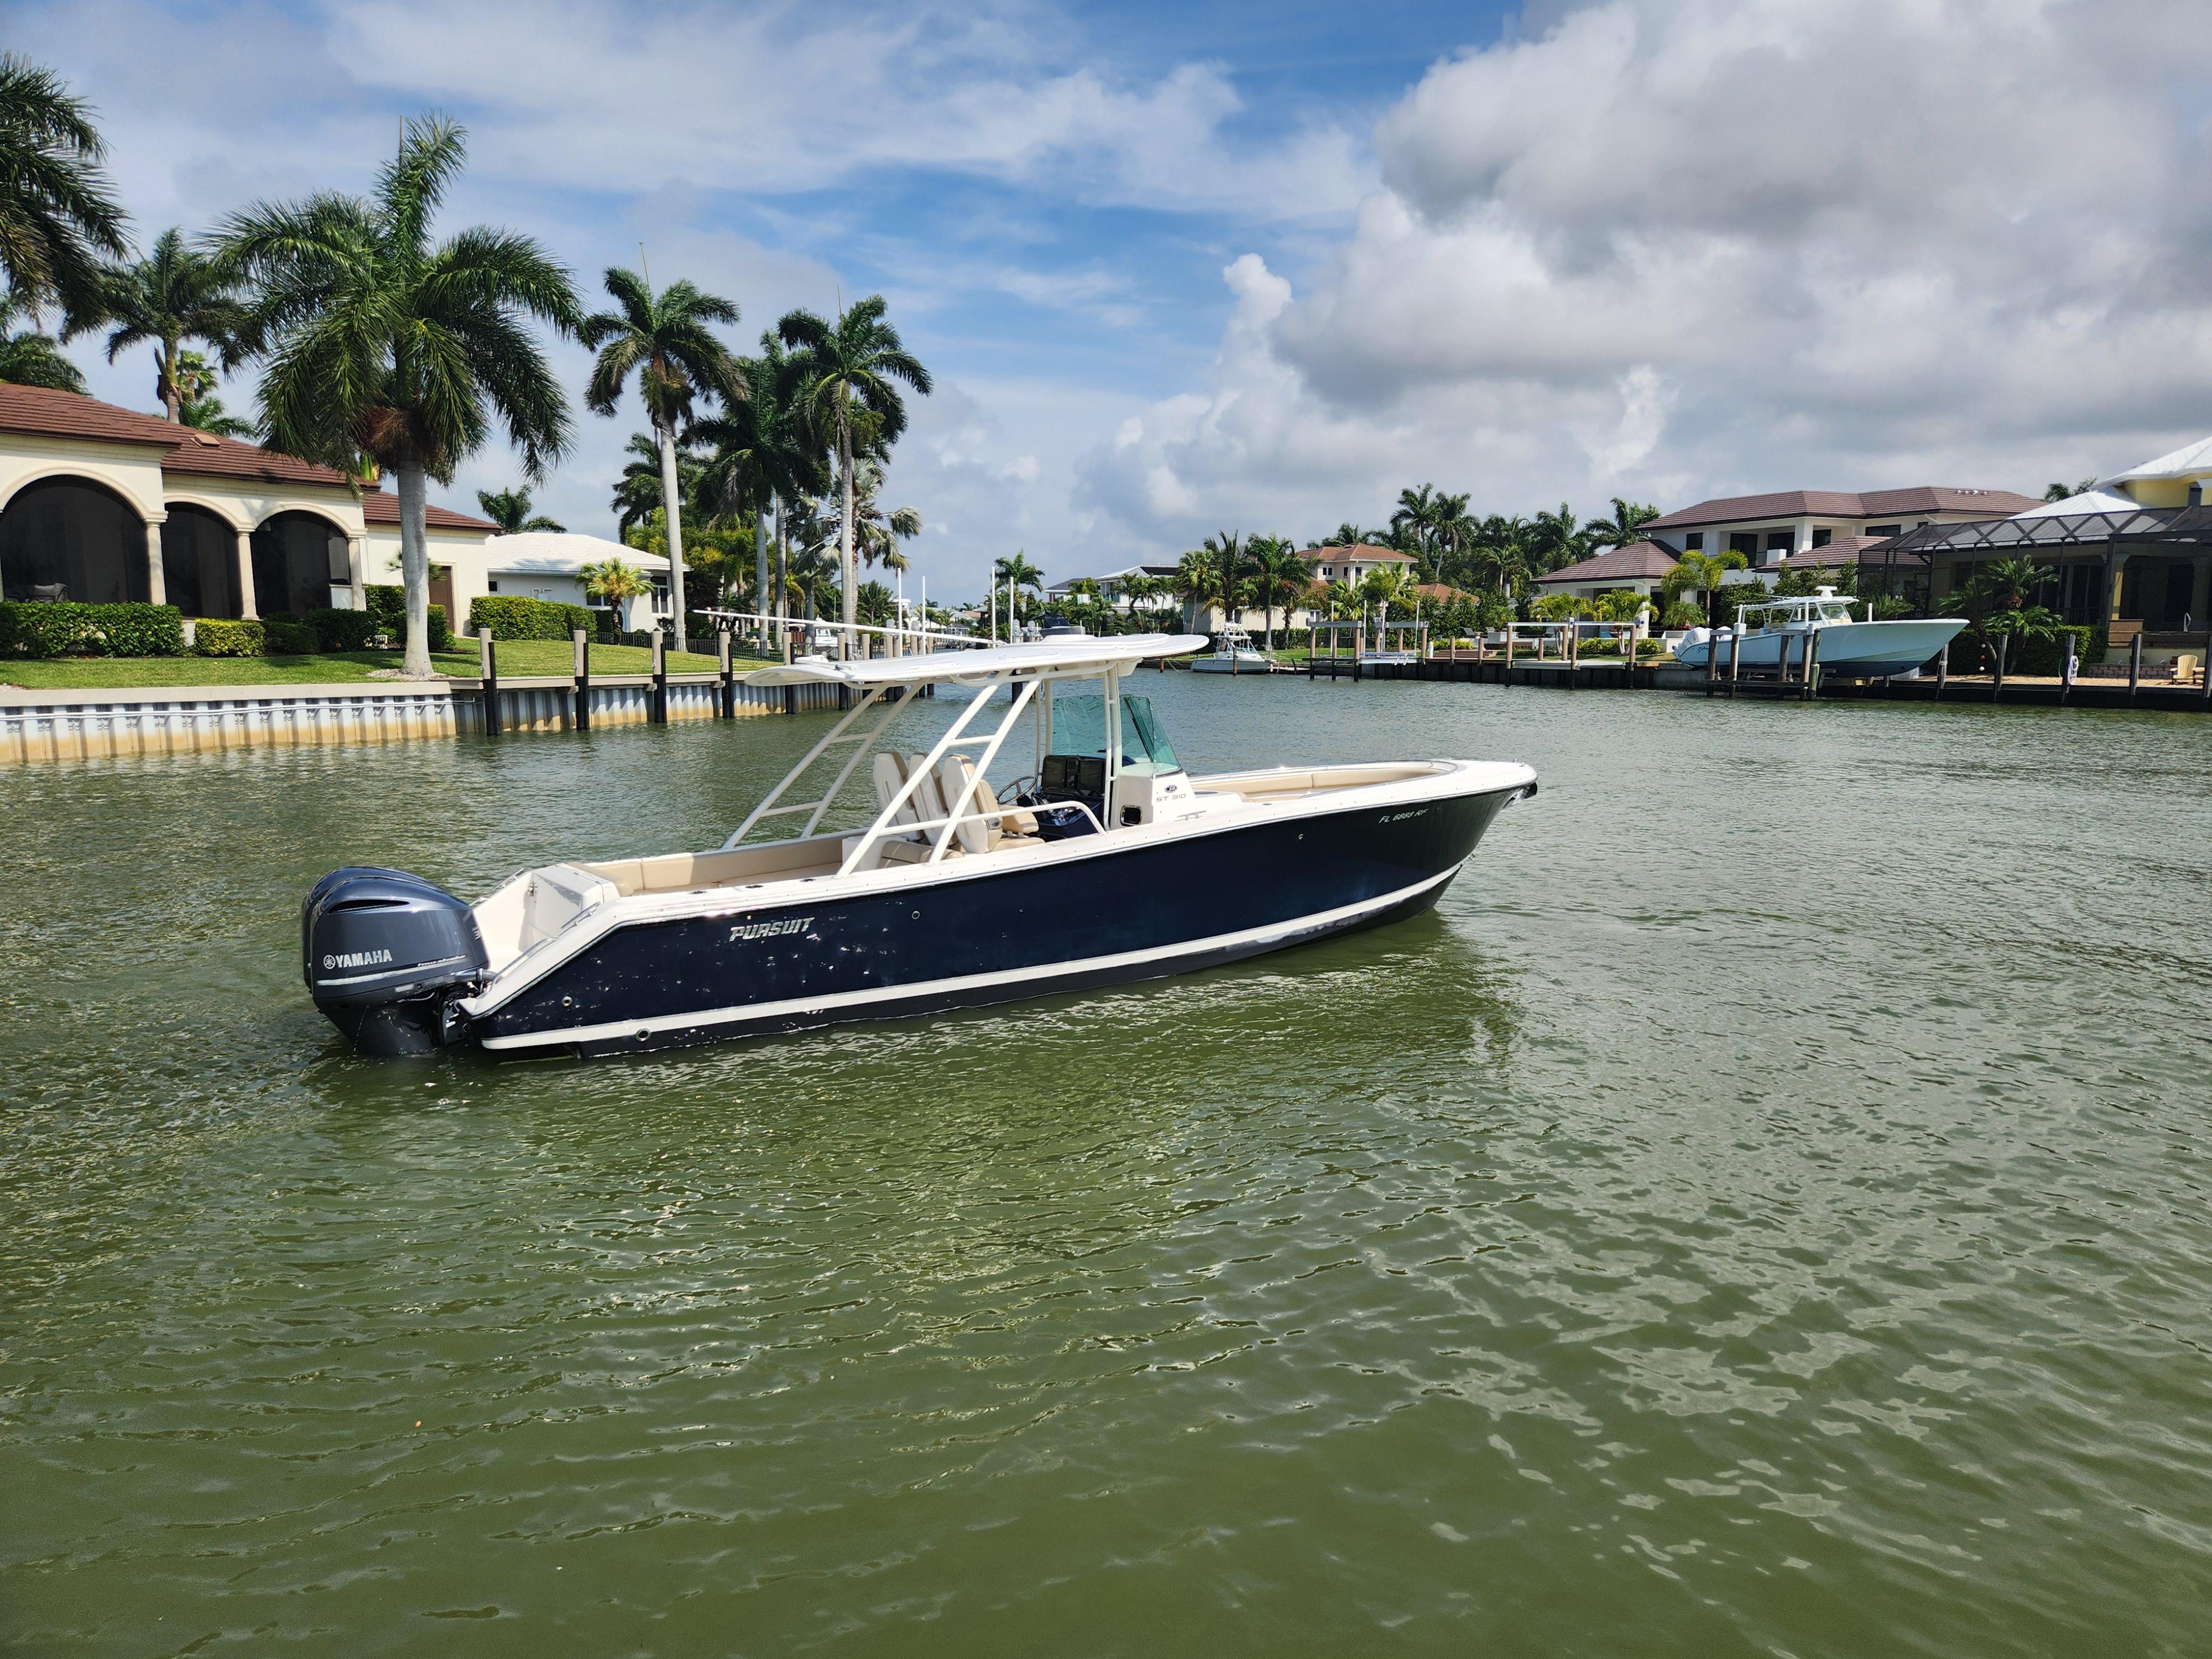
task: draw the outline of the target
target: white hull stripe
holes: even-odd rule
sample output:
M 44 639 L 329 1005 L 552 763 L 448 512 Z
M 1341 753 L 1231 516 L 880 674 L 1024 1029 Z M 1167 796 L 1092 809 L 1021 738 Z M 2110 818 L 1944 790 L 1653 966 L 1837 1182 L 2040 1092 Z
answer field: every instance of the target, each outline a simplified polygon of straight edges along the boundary
M 1047 995 L 1054 980 L 1148 965 L 1249 945 L 1279 943 L 1301 933 L 1352 921 L 1407 901 L 1453 878 L 1460 866 L 1456 864 L 1439 874 L 1396 891 L 1336 908 L 1259 927 L 1158 947 L 1045 965 L 695 1012 L 651 1017 L 483 1040 L 481 1047 L 492 1049 L 616 1040 L 629 1036 L 744 1021 L 769 1020 L 885 1002 L 954 995 L 1018 983 L 1028 988 L 1027 995 Z

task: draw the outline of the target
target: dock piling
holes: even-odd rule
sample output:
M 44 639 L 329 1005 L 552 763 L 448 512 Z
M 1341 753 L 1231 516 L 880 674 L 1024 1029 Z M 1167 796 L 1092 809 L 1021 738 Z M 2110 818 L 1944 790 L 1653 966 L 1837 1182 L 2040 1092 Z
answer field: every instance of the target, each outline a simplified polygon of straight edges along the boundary
M 648 714 L 649 724 L 667 724 L 666 674 L 665 654 L 666 634 L 657 627 L 651 636 L 651 689 Z
M 501 732 L 501 725 L 495 641 L 489 625 L 477 629 L 483 726 L 487 736 L 498 736 Z
M 590 682 L 588 649 L 588 634 L 585 629 L 572 629 L 574 718 L 574 728 L 579 731 L 589 730 L 590 723 Z

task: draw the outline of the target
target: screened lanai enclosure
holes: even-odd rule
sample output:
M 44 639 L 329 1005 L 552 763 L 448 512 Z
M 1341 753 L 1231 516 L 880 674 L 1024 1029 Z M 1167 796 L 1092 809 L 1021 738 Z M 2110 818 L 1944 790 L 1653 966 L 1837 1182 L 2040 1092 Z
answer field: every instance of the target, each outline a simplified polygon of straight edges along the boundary
M 74 478 L 53 478 L 31 483 L 17 493 L 0 514 L 0 592 L 7 600 L 92 603 L 145 602 L 150 595 L 147 533 L 140 514 L 120 497 L 96 484 Z
M 262 616 L 281 613 L 303 615 L 318 609 L 350 606 L 351 578 L 346 534 L 329 520 L 307 512 L 287 512 L 275 515 L 252 532 L 252 567 L 258 611 Z
M 1892 592 L 1911 598 L 1920 610 L 1940 610 L 1987 562 L 2027 557 L 2048 568 L 2048 579 L 2038 599 L 2069 623 L 2112 627 L 2115 635 L 2142 633 L 2153 646 L 2168 635 L 2176 647 L 2212 625 L 2212 507 L 2196 504 L 2173 507 L 2135 507 L 2085 514 L 2045 514 L 1965 523 L 1929 525 L 1863 550 L 1860 563 L 1860 592 Z

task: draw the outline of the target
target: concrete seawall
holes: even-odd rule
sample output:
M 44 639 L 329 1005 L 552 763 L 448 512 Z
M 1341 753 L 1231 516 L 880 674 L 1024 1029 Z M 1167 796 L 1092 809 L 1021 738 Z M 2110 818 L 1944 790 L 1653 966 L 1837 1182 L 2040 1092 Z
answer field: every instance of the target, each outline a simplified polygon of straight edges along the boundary
M 446 738 L 485 730 L 483 690 L 479 681 L 456 679 L 82 690 L 0 690 L 0 768 L 44 761 L 108 758 L 261 747 L 386 742 Z M 575 727 L 575 691 L 570 678 L 501 678 L 498 684 L 499 726 L 503 733 L 562 732 Z M 652 702 L 652 678 L 642 674 L 595 677 L 588 690 L 588 720 L 594 726 L 648 724 Z M 669 722 L 710 720 L 717 715 L 720 690 L 718 675 L 669 675 L 666 685 Z M 733 690 L 736 717 L 781 714 L 787 707 L 784 690 L 750 688 L 740 683 Z M 795 687 L 794 703 L 799 709 L 836 708 L 837 692 L 826 685 Z

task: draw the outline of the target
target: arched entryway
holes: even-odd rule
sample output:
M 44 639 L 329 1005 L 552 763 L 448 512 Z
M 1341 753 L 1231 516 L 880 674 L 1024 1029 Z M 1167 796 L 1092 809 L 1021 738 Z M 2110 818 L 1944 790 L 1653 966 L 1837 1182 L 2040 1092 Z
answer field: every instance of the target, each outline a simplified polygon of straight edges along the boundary
M 8 600 L 90 603 L 146 602 L 149 595 L 146 527 L 139 514 L 119 496 L 97 483 L 76 477 L 39 480 L 20 490 L 0 513 L 0 592 Z
M 252 533 L 252 560 L 258 610 L 263 617 L 288 613 L 298 616 L 349 602 L 351 576 L 346 533 L 326 519 L 306 512 L 287 512 L 272 516 Z M 345 588 L 348 599 L 334 599 L 333 588 Z
M 167 600 L 187 617 L 236 618 L 243 614 L 237 580 L 237 532 L 227 520 L 204 507 L 172 503 L 161 533 Z

